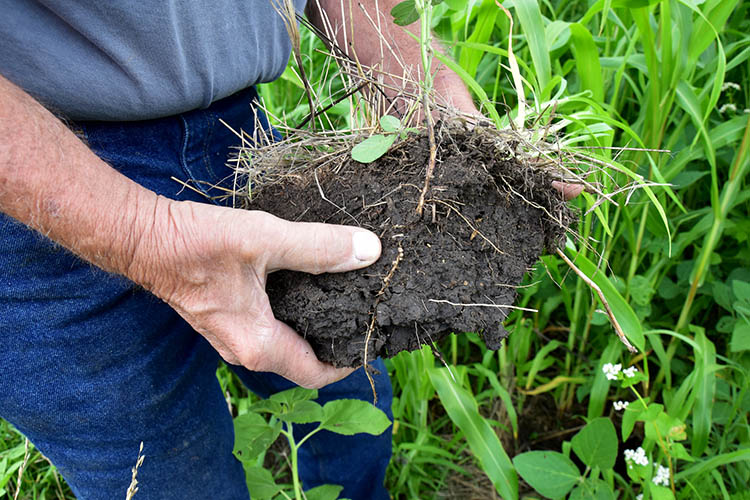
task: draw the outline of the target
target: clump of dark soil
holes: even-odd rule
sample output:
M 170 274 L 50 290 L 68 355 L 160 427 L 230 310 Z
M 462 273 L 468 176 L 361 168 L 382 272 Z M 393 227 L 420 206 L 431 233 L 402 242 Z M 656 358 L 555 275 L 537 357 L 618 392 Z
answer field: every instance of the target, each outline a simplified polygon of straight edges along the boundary
M 319 359 L 340 366 L 358 366 L 364 363 L 365 339 L 369 339 L 366 358 L 387 357 L 431 343 L 452 332 L 480 332 L 489 349 L 497 349 L 507 334 L 502 325 L 516 297 L 516 287 L 544 250 L 554 251 L 564 240 L 565 233 L 574 218 L 559 192 L 551 186 L 552 177 L 532 159 L 518 155 L 518 144 L 499 139 L 486 129 L 443 128 L 437 132 L 437 160 L 421 217 L 417 212 L 418 200 L 424 184 L 430 149 L 426 135 L 411 135 L 374 163 L 363 165 L 344 154 L 335 162 L 289 177 L 286 182 L 270 184 L 253 196 L 251 208 L 267 211 L 288 220 L 357 225 L 375 232 L 381 238 L 383 249 L 381 260 L 363 270 L 339 274 L 314 275 L 284 271 L 269 275 L 267 289 L 275 316 L 293 327 L 309 341 Z

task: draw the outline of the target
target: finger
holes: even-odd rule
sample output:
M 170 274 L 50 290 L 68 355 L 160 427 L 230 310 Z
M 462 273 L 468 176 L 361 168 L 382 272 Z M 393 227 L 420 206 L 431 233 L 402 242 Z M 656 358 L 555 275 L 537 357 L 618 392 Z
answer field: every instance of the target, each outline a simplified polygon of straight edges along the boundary
M 281 269 L 293 270 L 316 274 L 326 272 L 342 272 L 362 268 L 370 265 L 380 257 L 381 249 L 380 241 L 374 233 L 357 227 L 317 223 L 307 223 L 291 222 L 273 217 L 273 226 L 271 234 L 279 235 L 277 242 L 270 251 L 267 262 L 267 268 L 269 272 Z
M 354 368 L 337 368 L 318 360 L 309 343 L 290 327 L 282 322 L 275 320 L 274 330 L 269 337 L 269 342 L 262 342 L 260 355 L 264 361 L 263 371 L 272 371 L 305 388 L 320 388 L 344 378 L 353 372 Z
M 552 186 L 556 188 L 562 195 L 565 200 L 568 201 L 580 195 L 584 188 L 582 185 L 565 183 L 557 181 L 553 181 Z

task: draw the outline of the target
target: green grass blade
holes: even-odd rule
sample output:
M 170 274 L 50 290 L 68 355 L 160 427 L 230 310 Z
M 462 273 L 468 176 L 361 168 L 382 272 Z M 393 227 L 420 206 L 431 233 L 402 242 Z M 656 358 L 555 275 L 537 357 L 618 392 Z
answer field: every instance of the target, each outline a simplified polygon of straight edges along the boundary
M 502 128 L 502 120 L 497 111 L 484 90 L 478 82 L 457 63 L 448 57 L 436 51 L 434 56 L 442 63 L 455 72 L 476 95 L 480 101 L 480 110 L 488 113 L 495 124 L 498 128 Z
M 696 368 L 697 372 L 696 383 L 694 390 L 696 394 L 693 418 L 692 455 L 699 456 L 703 454 L 707 446 L 712 424 L 712 411 L 715 399 L 716 387 L 716 378 L 714 374 L 716 370 L 716 350 L 714 344 L 707 338 L 703 329 L 696 329 L 695 341 L 699 347 L 696 351 Z
M 502 386 L 496 373 L 478 363 L 473 366 L 478 372 L 485 376 L 486 376 L 496 395 L 501 398 L 505 407 L 515 438 L 517 438 L 519 430 L 518 423 L 518 417 L 509 392 L 506 388 Z
M 447 368 L 434 368 L 429 371 L 429 376 L 448 415 L 463 433 L 472 451 L 479 461 L 484 471 L 491 480 L 502 497 L 509 500 L 518 498 L 518 479 L 514 468 L 508 456 L 494 431 L 487 421 L 479 414 L 476 401 L 468 391 L 454 382 Z
M 536 91 L 541 100 L 546 100 L 549 96 L 542 93 L 546 89 L 551 78 L 551 66 L 549 54 L 549 50 L 547 46 L 544 26 L 539 3 L 535 0 L 513 0 L 518 17 L 529 48 L 534 66 L 537 84 Z
M 680 481 L 696 477 L 706 472 L 731 463 L 750 461 L 750 449 L 744 449 L 717 455 L 697 463 L 680 472 L 675 475 L 675 481 Z
M 685 111 L 690 116 L 704 141 L 704 148 L 711 170 L 711 201 L 715 211 L 718 211 L 719 204 L 718 199 L 719 195 L 718 190 L 718 175 L 716 167 L 716 154 L 706 128 L 703 118 L 700 105 L 697 98 L 691 88 L 685 81 L 681 81 L 676 88 L 677 101 Z M 697 136 L 694 141 L 698 140 Z
M 494 29 L 496 20 L 499 10 L 495 4 L 489 2 L 481 7 L 477 15 L 477 20 L 472 33 L 467 41 L 482 44 L 488 41 Z M 464 46 L 461 51 L 459 63 L 470 75 L 475 75 L 480 62 L 485 53 L 480 50 Z
M 599 60 L 599 54 L 592 35 L 584 26 L 578 23 L 574 23 L 570 25 L 571 35 L 578 74 L 581 82 L 581 90 L 586 89 L 591 91 L 595 101 L 600 102 L 604 101 L 604 90 L 601 66 Z

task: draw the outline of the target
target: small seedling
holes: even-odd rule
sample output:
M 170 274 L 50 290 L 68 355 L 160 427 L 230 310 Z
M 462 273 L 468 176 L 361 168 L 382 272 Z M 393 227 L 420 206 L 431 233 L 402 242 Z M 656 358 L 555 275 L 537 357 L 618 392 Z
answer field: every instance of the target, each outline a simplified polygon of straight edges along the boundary
M 251 406 L 249 412 L 234 419 L 235 435 L 234 455 L 242 462 L 245 469 L 247 485 L 252 498 L 261 500 L 278 497 L 314 500 L 337 500 L 343 487 L 334 485 L 323 485 L 303 492 L 298 470 L 298 450 L 314 434 L 325 430 L 344 435 L 363 433 L 379 436 L 392 424 L 383 411 L 365 401 L 349 399 L 331 401 L 322 406 L 314 401 L 317 396 L 317 390 L 294 388 L 274 395 Z M 272 473 L 262 467 L 264 454 L 280 435 L 284 435 L 289 443 L 293 491 L 285 492 L 283 486 L 275 482 Z M 293 424 L 320 423 L 317 427 L 298 441 L 294 439 Z M 262 413 L 269 413 L 270 419 L 263 418 Z
M 417 128 L 406 128 L 402 126 L 401 120 L 393 116 L 387 115 L 380 118 L 380 125 L 385 134 L 374 134 L 355 146 L 352 150 L 352 158 L 357 161 L 365 164 L 373 162 L 383 156 L 393 144 L 397 138 L 404 139 L 408 132 L 418 132 Z

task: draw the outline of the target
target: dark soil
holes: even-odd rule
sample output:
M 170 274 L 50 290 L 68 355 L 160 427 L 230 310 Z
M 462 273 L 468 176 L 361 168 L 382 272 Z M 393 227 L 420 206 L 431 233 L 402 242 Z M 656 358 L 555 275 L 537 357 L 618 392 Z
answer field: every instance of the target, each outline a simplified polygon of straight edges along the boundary
M 531 162 L 519 161 L 512 150 L 517 146 L 498 141 L 488 131 L 444 130 L 438 134 L 437 162 L 421 217 L 416 210 L 428 163 L 429 143 L 426 136 L 410 136 L 372 164 L 364 165 L 343 156 L 337 166 L 317 169 L 283 184 L 269 185 L 256 195 L 251 206 L 289 220 L 358 225 L 379 234 L 383 247 L 381 260 L 364 270 L 339 274 L 314 275 L 284 271 L 269 275 L 267 289 L 276 317 L 292 326 L 309 341 L 319 358 L 338 366 L 358 366 L 363 363 L 366 339 L 369 333 L 368 361 L 378 356 L 387 357 L 434 342 L 452 332 L 480 332 L 489 349 L 497 349 L 507 333 L 501 325 L 511 309 L 497 306 L 512 305 L 517 295 L 515 288 L 545 249 L 557 248 L 574 217 L 546 173 Z

